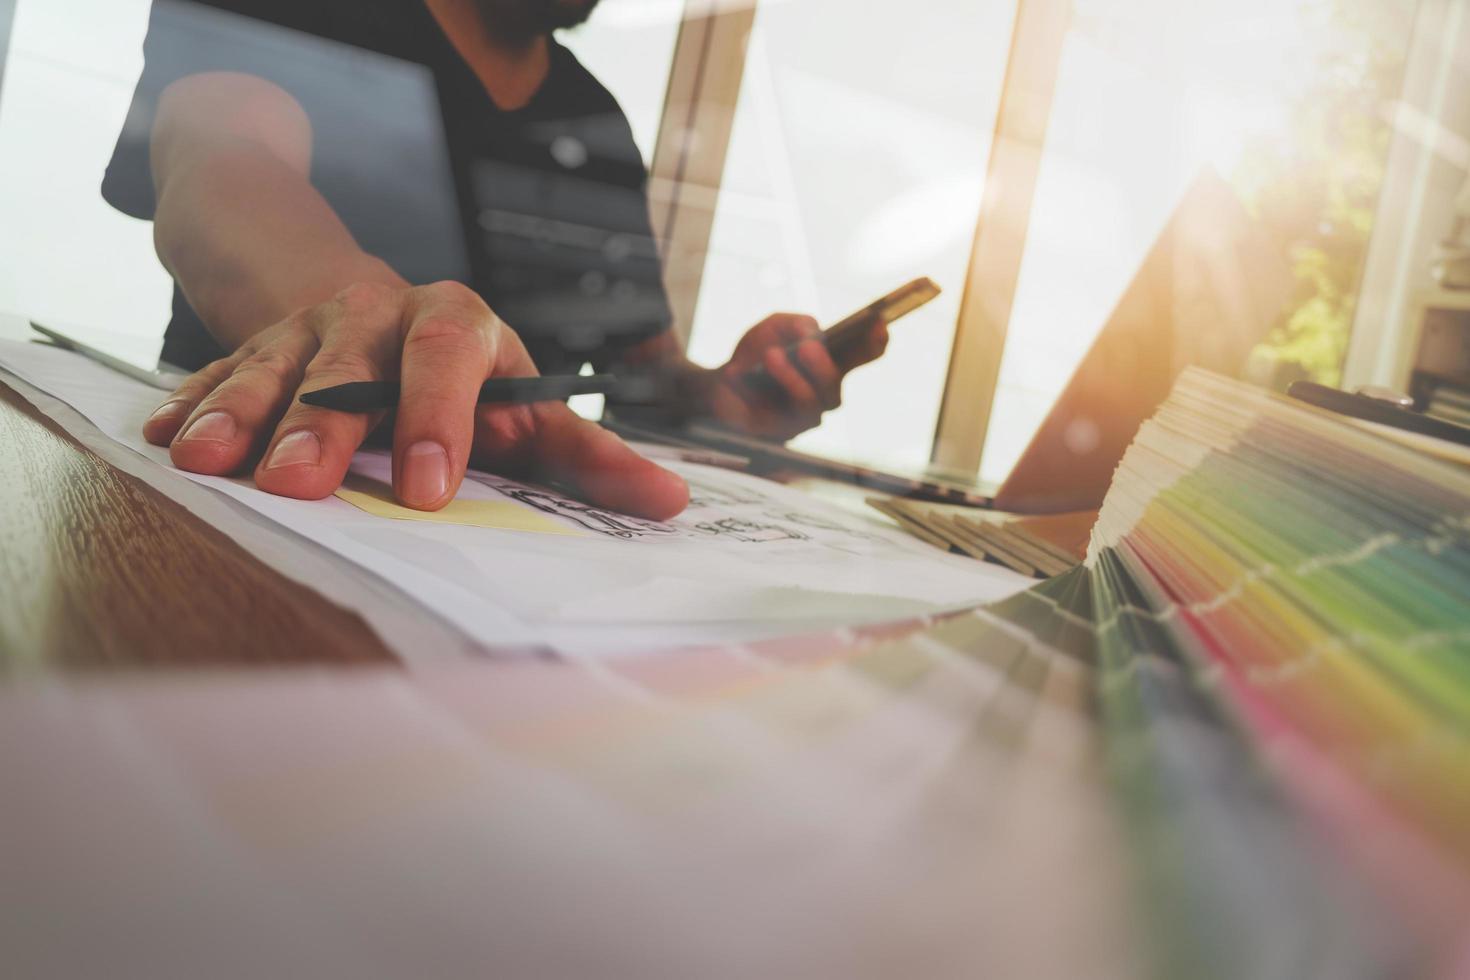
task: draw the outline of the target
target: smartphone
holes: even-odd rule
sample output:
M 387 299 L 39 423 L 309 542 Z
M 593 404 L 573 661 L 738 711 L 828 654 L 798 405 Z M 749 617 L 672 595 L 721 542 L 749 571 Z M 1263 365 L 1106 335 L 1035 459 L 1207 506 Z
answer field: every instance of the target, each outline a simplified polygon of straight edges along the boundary
M 869 330 L 879 321 L 891 323 L 933 300 L 940 292 L 940 287 L 927 277 L 920 277 L 894 290 L 822 331 L 820 339 L 834 357 L 845 352 L 864 338 Z
M 868 332 L 879 322 L 891 323 L 934 299 L 940 292 L 940 287 L 927 277 L 920 277 L 898 288 L 824 329 L 817 337 L 841 368 L 847 354 L 865 338 Z M 781 387 L 762 366 L 749 372 L 745 377 L 748 384 L 761 393 L 780 391 Z M 796 344 L 787 347 L 788 354 L 794 355 Z

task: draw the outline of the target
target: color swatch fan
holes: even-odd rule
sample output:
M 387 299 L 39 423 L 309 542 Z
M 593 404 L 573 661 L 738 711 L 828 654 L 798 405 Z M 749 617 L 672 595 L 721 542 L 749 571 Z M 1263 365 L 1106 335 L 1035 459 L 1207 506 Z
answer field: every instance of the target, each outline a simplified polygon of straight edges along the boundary
M 1279 879 L 1314 853 L 1299 880 L 1320 898 L 1324 886 L 1367 923 L 1406 922 L 1424 972 L 1434 976 L 1465 968 L 1470 929 L 1470 467 L 1452 460 L 1450 448 L 1417 443 L 1197 369 L 1182 376 L 1170 398 L 1142 428 L 1121 462 L 1093 533 L 1088 559 L 1098 672 L 1098 702 L 1111 768 L 1163 915 L 1178 919 L 1172 962 L 1198 968 L 1200 947 L 1219 946 L 1204 962 L 1240 956 L 1229 944 L 1270 933 L 1247 920 L 1288 921 L 1301 905 L 1286 892 L 1260 888 L 1263 872 Z M 1331 972 L 1283 962 L 1284 975 Z

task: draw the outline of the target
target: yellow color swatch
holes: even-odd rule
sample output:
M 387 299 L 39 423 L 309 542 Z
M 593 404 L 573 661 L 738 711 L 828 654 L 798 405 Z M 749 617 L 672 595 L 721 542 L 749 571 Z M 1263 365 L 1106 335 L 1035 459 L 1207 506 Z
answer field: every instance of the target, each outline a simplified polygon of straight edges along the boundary
M 395 501 L 390 487 L 382 482 L 349 473 L 341 488 L 335 492 L 337 497 L 370 514 L 391 519 L 422 521 L 570 536 L 588 536 L 530 508 L 509 500 L 455 499 L 438 511 L 422 511 L 404 507 Z

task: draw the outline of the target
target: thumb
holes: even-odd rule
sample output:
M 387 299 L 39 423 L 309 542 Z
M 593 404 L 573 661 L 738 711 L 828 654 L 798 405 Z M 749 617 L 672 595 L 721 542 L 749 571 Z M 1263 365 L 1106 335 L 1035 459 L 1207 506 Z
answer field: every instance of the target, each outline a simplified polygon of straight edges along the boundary
M 636 517 L 663 521 L 680 513 L 688 503 L 689 491 L 683 478 L 641 456 L 613 432 L 580 417 L 562 403 L 546 403 L 532 407 L 535 420 L 532 451 L 539 472 L 569 486 L 584 501 Z
M 879 321 L 870 332 L 868 337 L 867 360 L 874 360 L 881 356 L 885 351 L 889 341 L 889 328 L 887 323 Z
M 839 360 L 839 366 L 844 372 L 877 359 L 883 355 L 889 342 L 889 331 L 887 322 L 879 321 L 865 333 L 861 341 L 852 345 Z

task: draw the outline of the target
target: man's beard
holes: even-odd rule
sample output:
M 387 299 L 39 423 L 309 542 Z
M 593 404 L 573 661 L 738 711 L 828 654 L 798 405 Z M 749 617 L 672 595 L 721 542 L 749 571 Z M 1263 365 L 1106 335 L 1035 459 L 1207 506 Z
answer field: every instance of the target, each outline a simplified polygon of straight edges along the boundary
M 577 26 L 585 21 L 600 0 L 475 0 L 487 28 L 493 35 L 519 39 L 549 34 L 555 30 Z

